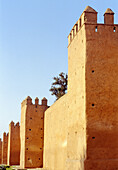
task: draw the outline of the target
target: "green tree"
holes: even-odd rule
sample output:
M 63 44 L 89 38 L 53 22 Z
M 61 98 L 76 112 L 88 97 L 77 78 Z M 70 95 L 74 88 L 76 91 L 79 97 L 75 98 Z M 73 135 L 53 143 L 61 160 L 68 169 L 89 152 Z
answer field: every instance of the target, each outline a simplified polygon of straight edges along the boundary
M 54 77 L 53 78 L 54 82 L 53 82 L 51 87 L 49 91 L 53 92 L 51 94 L 51 95 L 55 95 L 56 99 L 57 100 L 64 95 L 67 91 L 68 76 L 68 75 L 62 72 L 58 75 L 60 76 Z

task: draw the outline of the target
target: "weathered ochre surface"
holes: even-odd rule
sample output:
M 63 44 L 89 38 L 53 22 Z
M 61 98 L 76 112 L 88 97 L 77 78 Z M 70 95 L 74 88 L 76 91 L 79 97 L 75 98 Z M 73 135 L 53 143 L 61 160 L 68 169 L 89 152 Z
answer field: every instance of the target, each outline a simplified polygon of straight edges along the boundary
M 7 160 L 8 146 L 8 132 L 7 135 L 4 131 L 3 136 L 2 149 L 2 164 L 7 164 Z
M 10 165 L 20 165 L 20 129 L 19 122 L 15 125 L 13 121 L 9 124 L 9 131 L 8 146 L 8 151 L 7 164 Z
M 96 167 L 96 170 L 103 169 L 110 170 L 114 169 L 118 169 L 118 25 L 113 25 L 111 19 L 111 24 L 107 25 L 101 24 L 97 24 L 98 30 L 96 33 L 94 30 L 96 25 L 86 25 L 86 38 L 87 36 L 86 43 L 86 105 L 87 127 L 87 160 L 85 165 L 85 169 L 90 169 L 94 170 Z M 115 26 L 116 32 L 113 31 Z
M 38 168 L 43 166 L 43 154 L 44 136 L 44 113 L 47 108 L 48 108 L 47 103 L 47 99 L 45 98 L 42 99 L 42 104 L 40 105 L 38 104 L 39 100 L 37 97 L 35 100 L 35 104 L 32 104 L 32 99 L 29 97 L 28 97 L 22 102 L 21 107 L 21 125 L 20 129 L 21 145 L 20 163 L 20 167 L 23 168 Z
M 65 95 L 65 96 L 61 98 L 50 107 L 45 113 L 45 120 L 44 124 L 45 128 L 44 134 L 44 144 L 45 148 L 44 151 L 44 168 L 49 169 L 49 166 L 51 170 L 62 169 L 66 166 L 67 148 L 67 116 L 68 104 L 67 95 Z
M 0 164 L 2 164 L 2 142 L 0 137 Z
M 118 169 L 118 98 L 118 25 L 114 25 L 114 13 L 109 9 L 105 12 L 104 17 L 105 24 L 97 24 L 97 12 L 90 7 L 87 7 L 73 28 L 68 38 L 69 42 L 68 49 L 68 93 L 48 109 L 45 114 L 45 124 L 44 157 L 44 168 L 51 170 L 113 170 Z M 67 141 L 67 146 L 65 143 L 65 148 L 62 147 L 63 141 Z

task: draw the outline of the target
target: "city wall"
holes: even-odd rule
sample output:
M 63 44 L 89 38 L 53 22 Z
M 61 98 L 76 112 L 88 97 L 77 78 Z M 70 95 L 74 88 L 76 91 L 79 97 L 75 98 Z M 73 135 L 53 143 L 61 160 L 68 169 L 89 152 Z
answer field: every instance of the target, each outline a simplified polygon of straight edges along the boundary
M 45 98 L 42 99 L 41 105 L 39 105 L 39 100 L 37 97 L 35 100 L 35 104 L 32 103 L 32 100 L 29 96 L 22 102 L 21 107 L 21 126 L 20 130 L 21 146 L 20 163 L 20 167 L 23 168 L 39 168 L 43 167 L 43 155 L 44 137 L 44 113 L 48 107 L 47 104 L 47 99 Z
M 63 170 L 65 166 L 66 167 L 67 148 L 67 111 L 69 106 L 68 104 L 67 95 L 65 95 L 62 97 L 57 101 L 45 112 L 44 123 L 44 144 L 44 168 L 52 167 L 51 168 L 51 170 L 57 169 L 57 168 L 61 170 L 62 168 Z
M 86 38 L 87 36 L 86 54 L 87 58 L 86 63 L 86 105 L 87 127 L 87 158 L 85 164 L 85 169 L 94 169 L 94 166 L 97 170 L 101 168 L 110 170 L 113 169 L 117 169 L 118 165 L 118 116 L 117 118 L 118 112 L 118 104 L 117 106 L 118 98 L 118 25 L 114 25 L 113 20 L 113 13 L 111 14 L 105 14 L 105 18 L 106 24 L 86 25 Z
M 2 164 L 2 141 L 0 137 L 0 164 Z
M 47 170 L 107 170 L 118 169 L 118 100 L 118 25 L 114 24 L 114 14 L 111 9 L 107 9 L 104 15 L 104 24 L 97 24 L 97 12 L 88 5 L 72 29 L 68 37 L 68 93 L 62 97 L 49 108 L 47 105 L 47 99 L 43 98 L 41 105 L 39 105 L 39 99 L 35 98 L 35 104 L 32 103 L 32 99 L 28 96 L 21 104 L 21 124 L 20 133 L 21 143 L 20 164 L 21 168 L 38 168 L 43 167 Z M 8 136 L 4 132 L 2 147 L 2 163 L 6 164 L 7 158 L 7 144 Z
M 117 106 L 118 100 L 118 57 L 118 25 L 114 24 L 114 12 L 108 8 L 104 15 L 104 24 L 97 24 L 97 13 L 95 10 L 88 6 L 84 11 L 78 21 L 77 21 L 68 37 L 69 44 L 68 47 L 68 93 L 48 109 L 45 114 L 45 126 L 44 133 L 45 131 L 44 146 L 44 167 L 48 170 L 86 170 L 92 169 L 95 170 L 108 170 L 117 169 L 118 165 L 118 116 Z M 59 136 L 63 135 L 66 142 L 65 149 L 62 147 L 63 141 L 59 140 Z M 62 134 L 61 127 L 65 129 Z M 64 121 L 65 116 L 66 120 Z
M 9 131 L 8 144 L 8 148 L 7 163 L 9 165 L 20 165 L 20 127 L 19 122 L 15 124 L 14 124 L 13 120 L 9 125 Z
M 8 132 L 7 135 L 4 131 L 3 136 L 2 149 L 2 164 L 7 164 L 7 160 L 8 146 Z

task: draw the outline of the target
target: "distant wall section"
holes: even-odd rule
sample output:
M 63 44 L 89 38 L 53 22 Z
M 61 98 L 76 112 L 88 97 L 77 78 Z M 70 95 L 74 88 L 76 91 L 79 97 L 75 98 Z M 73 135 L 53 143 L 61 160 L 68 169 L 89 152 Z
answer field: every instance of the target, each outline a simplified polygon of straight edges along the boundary
M 43 167 L 43 154 L 44 136 L 44 113 L 48 107 L 47 104 L 47 99 L 45 98 L 42 99 L 42 102 L 40 106 L 39 104 L 39 100 L 37 97 L 35 100 L 35 104 L 32 103 L 32 100 L 29 96 L 22 102 L 21 107 L 21 128 L 20 132 L 21 142 L 21 148 L 20 163 L 20 167 L 23 168 L 38 168 Z
M 20 165 L 20 127 L 19 122 L 15 125 L 13 121 L 9 124 L 9 131 L 8 146 L 8 155 L 7 164 L 10 165 Z
M 0 137 L 0 164 L 2 164 L 2 142 Z
M 7 164 L 7 159 L 8 145 L 8 132 L 7 135 L 4 131 L 3 136 L 2 149 L 2 164 Z

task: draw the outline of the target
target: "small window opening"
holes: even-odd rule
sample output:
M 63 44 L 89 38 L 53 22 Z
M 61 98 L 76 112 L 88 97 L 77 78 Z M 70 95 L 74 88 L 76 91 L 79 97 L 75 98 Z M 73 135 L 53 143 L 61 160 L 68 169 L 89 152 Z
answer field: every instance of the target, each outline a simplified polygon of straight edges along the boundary
M 92 104 L 92 107 L 94 107 L 94 104 Z
M 32 120 L 32 117 L 29 118 Z
M 42 128 L 41 129 L 42 131 Z
M 28 130 L 31 131 L 31 129 Z
M 43 119 L 43 117 L 40 118 Z
M 37 108 L 37 104 L 35 107 Z
M 43 137 L 40 138 L 43 139 Z
M 98 27 L 96 25 L 95 30 L 95 32 L 98 32 Z
M 92 137 L 92 139 L 95 139 L 95 137 Z
M 28 136 L 27 139 L 29 139 Z
M 94 70 L 92 70 L 92 73 L 94 73 Z
M 40 158 L 39 159 L 40 161 Z
M 39 149 L 42 150 L 42 148 Z
M 114 27 L 114 32 L 116 32 L 116 27 Z
M 30 158 L 27 159 L 30 160 Z
M 28 148 L 25 149 L 28 150 Z

